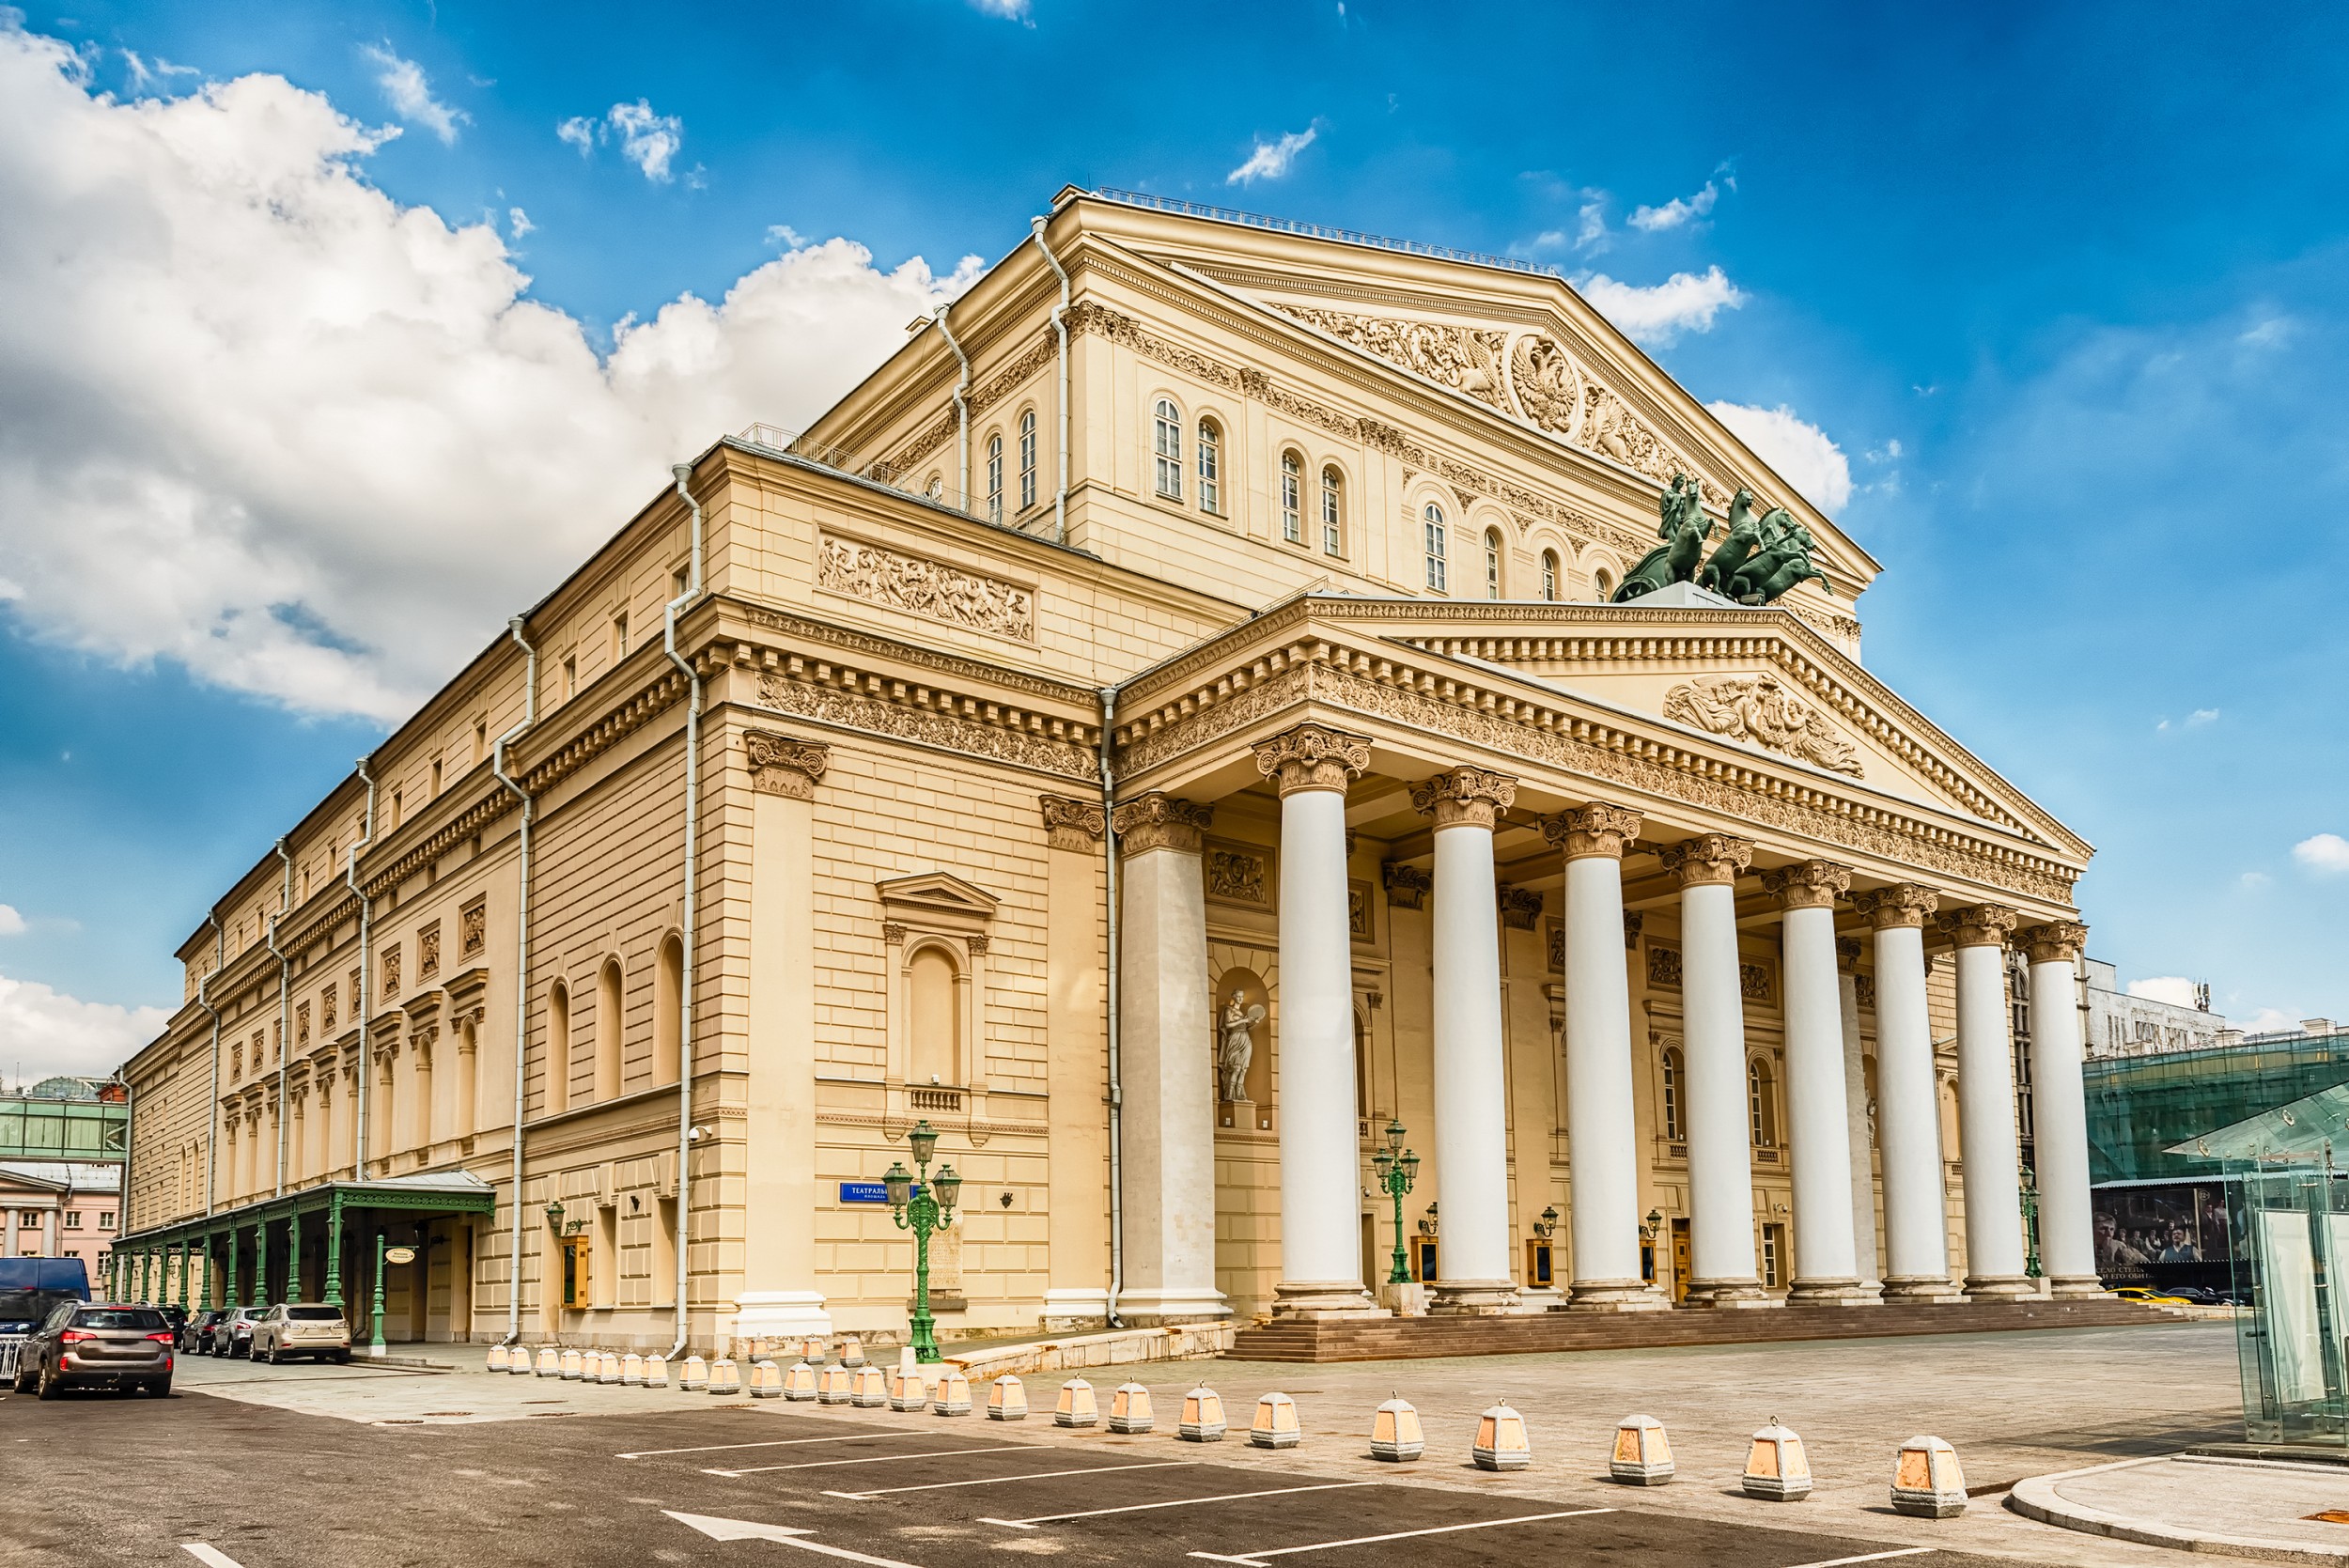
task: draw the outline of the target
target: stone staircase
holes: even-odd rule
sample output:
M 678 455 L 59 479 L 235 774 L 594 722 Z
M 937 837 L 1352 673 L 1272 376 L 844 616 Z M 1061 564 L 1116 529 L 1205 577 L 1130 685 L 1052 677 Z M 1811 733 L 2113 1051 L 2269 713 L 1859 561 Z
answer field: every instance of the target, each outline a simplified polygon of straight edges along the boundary
M 1864 1308 L 1788 1308 L 1759 1310 L 1677 1310 L 1626 1313 L 1586 1313 L 1559 1311 L 1526 1315 L 1394 1318 L 1316 1322 L 1275 1321 L 1238 1330 L 1226 1359 L 1269 1362 L 1323 1362 L 1557 1352 L 2141 1325 L 2186 1321 L 2186 1315 L 2153 1306 L 2109 1298 L 2026 1299 L 2013 1304 L 1885 1305 Z

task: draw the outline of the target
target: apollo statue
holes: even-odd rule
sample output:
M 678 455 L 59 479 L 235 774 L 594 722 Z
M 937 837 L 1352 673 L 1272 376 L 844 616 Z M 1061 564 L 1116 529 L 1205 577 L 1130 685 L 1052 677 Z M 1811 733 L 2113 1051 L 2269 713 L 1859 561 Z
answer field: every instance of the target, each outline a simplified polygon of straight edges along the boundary
M 1268 1016 L 1263 1004 L 1245 1004 L 1246 992 L 1243 988 L 1233 991 L 1221 1017 L 1217 1060 L 1221 1099 L 1228 1103 L 1250 1103 L 1246 1089 L 1246 1079 L 1253 1054 L 1252 1030 Z

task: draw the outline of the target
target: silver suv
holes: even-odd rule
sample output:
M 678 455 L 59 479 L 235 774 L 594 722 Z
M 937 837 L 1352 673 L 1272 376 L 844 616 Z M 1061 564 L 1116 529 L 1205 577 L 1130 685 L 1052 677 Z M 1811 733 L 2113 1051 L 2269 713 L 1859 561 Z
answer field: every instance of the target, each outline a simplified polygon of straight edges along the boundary
M 158 1397 L 169 1394 L 173 1374 L 175 1331 L 163 1312 L 152 1306 L 75 1303 L 57 1307 L 23 1345 L 15 1388 L 21 1393 L 37 1391 L 42 1400 L 57 1398 L 67 1388 L 105 1384 L 126 1392 L 141 1389 Z
M 281 1364 L 298 1355 L 347 1363 L 352 1355 L 350 1330 L 341 1308 L 327 1304 L 286 1303 L 270 1308 L 254 1326 L 249 1358 L 257 1361 L 266 1358 L 271 1364 Z

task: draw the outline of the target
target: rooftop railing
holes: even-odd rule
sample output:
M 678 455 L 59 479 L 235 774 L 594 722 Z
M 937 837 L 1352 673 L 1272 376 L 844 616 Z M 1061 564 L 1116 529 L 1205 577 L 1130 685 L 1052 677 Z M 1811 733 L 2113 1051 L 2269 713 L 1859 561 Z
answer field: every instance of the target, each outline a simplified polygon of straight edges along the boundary
M 1309 223 L 1155 194 L 1104 187 L 1089 193 L 1102 199 L 1159 211 L 1377 249 L 1539 275 L 1563 277 L 1561 268 L 1523 258 L 1441 246 L 1331 225 Z

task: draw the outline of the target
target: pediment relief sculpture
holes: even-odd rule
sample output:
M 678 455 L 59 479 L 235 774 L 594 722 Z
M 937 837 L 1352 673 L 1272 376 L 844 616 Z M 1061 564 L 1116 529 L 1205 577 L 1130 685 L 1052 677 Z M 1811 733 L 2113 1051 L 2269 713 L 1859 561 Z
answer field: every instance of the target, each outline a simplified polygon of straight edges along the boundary
M 1284 314 L 1378 357 L 1496 407 L 1506 409 L 1501 364 L 1507 337 L 1505 332 L 1400 318 L 1361 316 L 1305 305 L 1281 304 L 1276 307 Z
M 1664 717 L 1726 738 L 1750 743 L 1836 772 L 1860 778 L 1863 771 L 1856 746 L 1831 727 L 1816 706 L 1770 674 L 1702 675 L 1672 689 L 1664 701 Z

